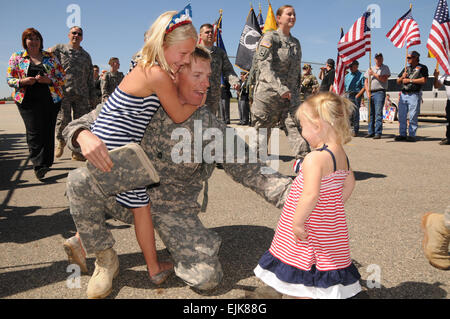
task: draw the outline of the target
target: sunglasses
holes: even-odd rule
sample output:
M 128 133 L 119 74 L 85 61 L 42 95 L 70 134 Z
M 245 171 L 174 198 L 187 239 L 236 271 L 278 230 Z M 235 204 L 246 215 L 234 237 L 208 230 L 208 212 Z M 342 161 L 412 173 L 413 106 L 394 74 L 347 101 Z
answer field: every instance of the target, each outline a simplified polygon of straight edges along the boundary
M 76 31 L 70 33 L 73 35 L 83 36 L 83 33 L 79 32 L 74 32 Z

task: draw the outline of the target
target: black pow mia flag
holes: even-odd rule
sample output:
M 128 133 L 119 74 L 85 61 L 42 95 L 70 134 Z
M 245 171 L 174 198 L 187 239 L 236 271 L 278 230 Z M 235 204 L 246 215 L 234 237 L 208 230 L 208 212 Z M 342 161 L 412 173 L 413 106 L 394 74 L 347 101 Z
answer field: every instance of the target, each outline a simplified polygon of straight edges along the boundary
M 257 46 L 259 40 L 262 35 L 261 30 L 254 11 L 252 7 L 248 15 L 247 20 L 242 33 L 236 56 L 235 65 L 241 69 L 248 72 L 251 68 L 253 56 L 256 50 Z

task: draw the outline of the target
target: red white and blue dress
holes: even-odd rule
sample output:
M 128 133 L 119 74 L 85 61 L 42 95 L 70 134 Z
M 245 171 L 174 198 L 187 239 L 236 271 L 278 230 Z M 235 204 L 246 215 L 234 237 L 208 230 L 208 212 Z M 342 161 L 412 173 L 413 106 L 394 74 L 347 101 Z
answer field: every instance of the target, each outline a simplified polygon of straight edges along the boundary
M 294 212 L 303 190 L 303 173 L 300 163 L 299 174 L 294 181 L 283 208 L 279 222 L 270 248 L 261 258 L 257 266 L 254 270 L 256 276 L 268 285 L 280 292 L 289 296 L 331 299 L 350 298 L 361 291 L 359 272 L 352 262 L 350 255 L 348 230 L 342 196 L 344 182 L 350 171 L 346 170 L 336 170 L 336 163 L 334 155 L 325 145 L 320 151 L 326 151 L 330 153 L 334 163 L 334 172 L 322 178 L 319 198 L 316 206 L 306 221 L 305 226 L 309 236 L 306 241 L 296 240 L 292 229 Z

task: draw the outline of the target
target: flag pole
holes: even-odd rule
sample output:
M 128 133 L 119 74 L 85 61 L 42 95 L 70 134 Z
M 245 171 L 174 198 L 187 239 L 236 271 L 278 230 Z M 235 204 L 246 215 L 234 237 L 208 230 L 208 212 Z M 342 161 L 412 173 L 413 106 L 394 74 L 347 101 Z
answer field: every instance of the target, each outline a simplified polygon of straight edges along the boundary
M 406 73 L 407 65 L 407 61 L 408 51 L 408 47 L 406 43 L 406 50 L 405 65 L 405 71 Z
M 407 68 L 407 64 L 408 48 L 408 44 L 406 41 L 406 49 L 405 64 L 405 73 L 406 75 Z M 410 3 L 410 10 L 412 10 L 412 3 Z
M 368 99 L 368 123 L 370 123 L 371 98 L 371 81 L 372 81 L 370 73 L 369 74 L 368 85 L 368 89 L 370 96 Z M 372 50 L 372 46 L 370 42 L 369 59 L 369 70 L 372 70 Z
M 369 124 L 371 119 L 370 115 L 371 105 L 371 81 L 372 81 L 370 73 L 369 72 L 368 86 L 370 97 L 368 100 L 368 124 Z M 372 70 L 372 41 L 370 41 L 369 59 L 369 70 Z

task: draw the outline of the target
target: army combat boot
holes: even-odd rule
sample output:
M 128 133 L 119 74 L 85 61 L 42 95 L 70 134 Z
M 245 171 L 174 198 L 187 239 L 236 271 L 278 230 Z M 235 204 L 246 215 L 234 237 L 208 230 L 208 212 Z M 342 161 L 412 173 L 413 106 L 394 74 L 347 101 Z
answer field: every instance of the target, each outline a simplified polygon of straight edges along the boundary
M 77 161 L 86 161 L 86 158 L 81 154 L 76 152 L 72 152 L 72 160 Z
M 450 256 L 448 252 L 448 247 L 450 240 L 450 230 L 446 228 L 444 221 L 444 215 L 435 213 L 426 213 L 422 218 L 422 227 L 424 232 L 423 247 L 426 258 L 427 258 L 432 266 L 442 270 L 450 270 Z
M 55 152 L 55 156 L 56 158 L 60 158 L 63 154 L 64 150 L 64 148 L 66 145 L 65 141 L 61 139 L 58 139 L 58 143 Z
M 77 264 L 80 268 L 82 272 L 87 273 L 88 271 L 87 265 L 86 262 L 86 257 L 80 242 L 79 238 L 75 236 L 73 236 L 65 241 L 63 245 L 64 248 L 68 256 L 69 264 Z
M 107 297 L 111 293 L 112 289 L 112 283 L 113 279 L 118 275 L 119 271 L 119 262 L 118 257 L 115 251 L 111 248 L 98 252 L 96 252 L 95 270 L 88 284 L 87 293 L 88 298 L 93 299 L 99 299 Z

